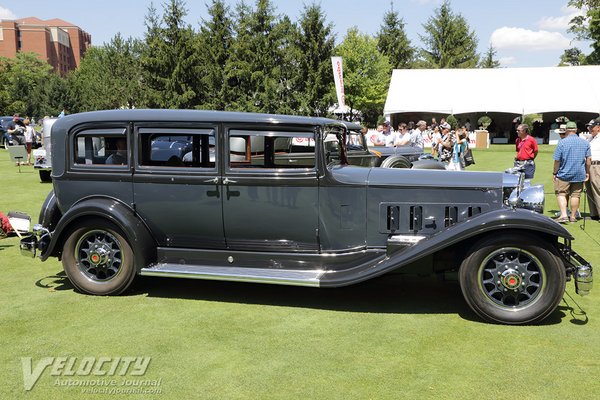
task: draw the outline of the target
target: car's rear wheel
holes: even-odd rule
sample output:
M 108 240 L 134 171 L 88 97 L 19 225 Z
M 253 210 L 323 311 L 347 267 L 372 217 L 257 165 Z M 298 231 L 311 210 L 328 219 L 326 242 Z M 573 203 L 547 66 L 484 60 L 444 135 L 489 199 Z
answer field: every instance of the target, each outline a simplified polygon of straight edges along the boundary
M 524 236 L 503 234 L 487 238 L 473 246 L 473 250 L 463 262 L 460 268 L 459 277 L 462 292 L 469 306 L 480 316 L 489 321 L 508 324 L 523 324 L 539 322 L 552 313 L 561 301 L 566 285 L 566 274 L 562 262 L 550 245 L 545 242 Z
M 77 289 L 90 294 L 99 295 L 114 295 L 122 292 L 129 287 L 135 276 L 134 259 L 132 248 L 120 230 L 112 224 L 103 220 L 94 219 L 85 222 L 72 230 L 64 244 L 62 257 L 63 267 L 69 279 Z

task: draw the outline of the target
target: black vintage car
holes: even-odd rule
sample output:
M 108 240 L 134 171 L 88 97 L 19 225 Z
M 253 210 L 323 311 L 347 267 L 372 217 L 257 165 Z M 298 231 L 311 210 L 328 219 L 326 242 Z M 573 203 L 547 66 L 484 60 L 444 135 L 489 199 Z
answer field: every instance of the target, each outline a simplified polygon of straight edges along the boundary
M 457 270 L 465 300 L 477 314 L 489 321 L 510 324 L 538 322 L 552 313 L 562 299 L 567 280 L 573 276 L 578 294 L 587 294 L 592 286 L 592 267 L 571 248 L 572 236 L 561 225 L 534 211 L 543 209 L 543 187 L 525 187 L 522 178 L 498 173 L 376 168 L 349 165 L 349 155 L 353 150 L 346 125 L 330 119 L 241 113 L 171 110 L 119 110 L 70 115 L 56 121 L 52 129 L 52 189 L 41 209 L 39 225 L 20 244 L 25 255 L 61 258 L 68 279 L 82 292 L 98 295 L 117 295 L 128 288 L 136 275 L 256 282 L 329 288 L 354 284 L 393 272 L 440 273 Z

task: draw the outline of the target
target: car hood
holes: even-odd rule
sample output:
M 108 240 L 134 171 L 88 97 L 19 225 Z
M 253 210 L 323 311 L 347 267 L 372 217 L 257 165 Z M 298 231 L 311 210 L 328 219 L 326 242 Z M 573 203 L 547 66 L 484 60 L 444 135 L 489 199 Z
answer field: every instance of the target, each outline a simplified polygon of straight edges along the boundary
M 455 189 L 459 188 L 482 189 L 500 189 L 503 185 L 503 174 L 495 172 L 478 172 L 434 170 L 398 169 L 376 168 L 371 168 L 367 181 L 367 185 L 371 187 L 376 186 L 407 187 L 438 188 L 446 187 Z
M 481 189 L 501 189 L 503 185 L 503 174 L 496 172 L 478 172 L 434 170 L 380 168 L 376 167 L 368 168 L 353 166 L 338 166 L 331 167 L 330 170 L 337 181 L 344 184 L 363 185 L 374 187 L 415 187 L 426 188 Z

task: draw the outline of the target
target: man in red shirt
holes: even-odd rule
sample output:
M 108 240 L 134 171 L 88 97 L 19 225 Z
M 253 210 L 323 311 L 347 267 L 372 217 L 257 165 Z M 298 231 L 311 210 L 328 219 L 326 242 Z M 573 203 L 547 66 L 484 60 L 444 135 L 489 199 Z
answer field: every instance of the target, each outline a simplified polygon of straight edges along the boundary
M 534 177 L 535 169 L 535 165 L 534 160 L 538 152 L 538 147 L 536 139 L 529 135 L 529 128 L 527 124 L 520 124 L 517 128 L 516 150 L 517 152 L 514 165 L 515 167 L 524 166 L 525 179 L 531 179 Z

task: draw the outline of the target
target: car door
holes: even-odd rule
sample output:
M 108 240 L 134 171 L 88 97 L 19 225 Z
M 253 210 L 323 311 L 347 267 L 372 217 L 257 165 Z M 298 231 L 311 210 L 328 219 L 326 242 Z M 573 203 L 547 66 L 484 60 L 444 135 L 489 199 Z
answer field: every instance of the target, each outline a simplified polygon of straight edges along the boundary
M 228 248 L 234 250 L 295 252 L 315 252 L 319 251 L 318 238 L 318 182 L 315 158 L 315 134 L 311 128 L 266 127 L 262 128 L 236 126 L 225 127 L 225 160 L 223 180 L 223 210 L 225 235 Z
M 217 125 L 179 124 L 155 124 L 147 123 L 136 125 L 137 149 L 136 169 L 134 175 L 134 195 L 136 210 L 154 234 L 160 246 L 205 249 L 225 249 L 222 215 L 222 203 L 218 154 L 215 150 L 218 143 Z

